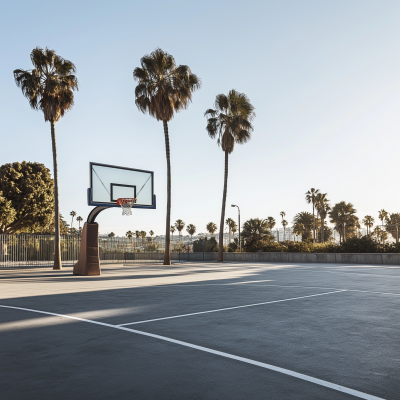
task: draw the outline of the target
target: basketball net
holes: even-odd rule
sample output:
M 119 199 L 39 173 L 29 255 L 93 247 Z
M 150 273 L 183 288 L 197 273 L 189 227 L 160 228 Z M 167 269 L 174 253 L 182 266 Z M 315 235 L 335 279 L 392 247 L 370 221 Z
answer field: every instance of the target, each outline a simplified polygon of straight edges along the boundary
M 137 200 L 136 198 L 121 198 L 117 199 L 117 204 L 121 206 L 122 210 L 122 215 L 126 215 L 127 216 L 132 215 L 132 213 L 131 209 L 133 205 Z

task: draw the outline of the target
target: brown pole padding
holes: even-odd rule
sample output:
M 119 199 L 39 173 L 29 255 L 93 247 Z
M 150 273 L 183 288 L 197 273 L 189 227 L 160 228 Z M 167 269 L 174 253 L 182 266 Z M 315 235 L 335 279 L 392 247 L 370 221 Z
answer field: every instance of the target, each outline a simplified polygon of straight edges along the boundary
M 85 223 L 82 230 L 81 239 L 80 251 L 79 258 L 78 262 L 74 265 L 73 272 L 74 275 L 100 275 L 99 249 L 98 244 L 98 223 Z

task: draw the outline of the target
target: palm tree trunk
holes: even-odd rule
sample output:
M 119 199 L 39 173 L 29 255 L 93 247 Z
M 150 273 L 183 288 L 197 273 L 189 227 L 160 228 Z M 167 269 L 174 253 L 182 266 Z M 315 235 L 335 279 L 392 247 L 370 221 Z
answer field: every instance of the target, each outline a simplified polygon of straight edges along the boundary
M 54 252 L 54 264 L 53 269 L 58 270 L 62 270 L 60 247 L 60 228 L 59 207 L 58 184 L 58 178 L 57 157 L 56 144 L 55 129 L 55 125 L 54 121 L 50 121 L 51 127 L 52 150 L 53 156 L 53 163 L 54 185 L 54 191 L 55 213 L 55 229 Z
M 222 201 L 221 220 L 220 224 L 219 241 L 218 262 L 223 262 L 223 240 L 224 224 L 225 212 L 226 202 L 227 190 L 228 168 L 228 157 L 229 155 L 227 151 L 225 151 L 225 165 L 224 180 L 223 199 Z
M 167 204 L 166 225 L 165 248 L 164 261 L 163 265 L 171 265 L 170 248 L 170 224 L 171 202 L 171 176 L 170 153 L 169 137 L 168 128 L 168 124 L 166 120 L 164 120 L 163 123 L 165 139 L 166 154 L 167 164 Z
M 315 243 L 315 217 L 314 204 L 314 200 L 313 202 L 313 243 Z
M 324 217 L 323 219 L 321 215 L 321 242 L 324 243 Z

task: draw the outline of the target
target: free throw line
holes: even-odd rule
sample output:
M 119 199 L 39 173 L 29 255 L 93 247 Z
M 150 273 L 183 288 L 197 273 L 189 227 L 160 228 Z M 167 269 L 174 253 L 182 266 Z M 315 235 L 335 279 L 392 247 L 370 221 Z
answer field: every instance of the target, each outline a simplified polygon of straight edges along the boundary
M 5 308 L 32 312 L 71 319 L 103 326 L 128 332 L 134 333 L 168 342 L 208 353 L 231 359 L 280 373 L 306 381 L 341 392 L 366 400 L 385 400 L 385 399 L 378 397 L 343 386 L 336 384 L 283 368 L 269 364 L 234 355 L 205 347 L 196 345 L 186 342 L 142 331 L 92 320 L 55 313 L 12 306 L 0 305 L 0 307 Z
M 344 289 L 343 290 L 339 290 L 317 294 L 310 295 L 298 297 L 279 300 L 264 302 L 245 305 L 231 307 L 212 310 L 198 312 L 179 315 L 158 318 L 127 323 L 116 325 L 120 327 L 129 325 L 138 324 L 163 320 L 178 318 L 190 316 L 223 311 L 242 308 L 250 307 L 269 304 L 289 301 L 307 298 L 326 295 L 336 293 L 348 291 Z

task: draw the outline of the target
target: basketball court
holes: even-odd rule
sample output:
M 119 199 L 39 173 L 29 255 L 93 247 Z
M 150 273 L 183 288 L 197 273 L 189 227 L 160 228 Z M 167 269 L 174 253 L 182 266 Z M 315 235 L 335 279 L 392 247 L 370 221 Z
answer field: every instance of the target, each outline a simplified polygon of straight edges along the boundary
M 400 390 L 399 370 L 400 270 L 398 266 L 374 266 L 327 264 L 207 263 L 185 263 L 166 267 L 161 265 L 106 265 L 99 276 L 73 276 L 71 266 L 58 273 L 47 268 L 0 270 L 1 391 L 3 399 L 108 399 L 112 398 L 161 399 L 398 399 Z

